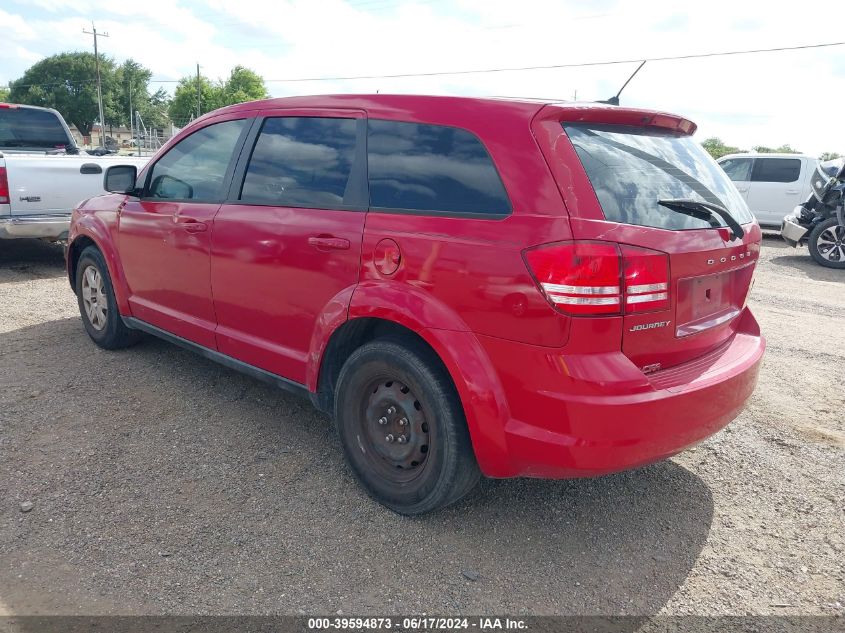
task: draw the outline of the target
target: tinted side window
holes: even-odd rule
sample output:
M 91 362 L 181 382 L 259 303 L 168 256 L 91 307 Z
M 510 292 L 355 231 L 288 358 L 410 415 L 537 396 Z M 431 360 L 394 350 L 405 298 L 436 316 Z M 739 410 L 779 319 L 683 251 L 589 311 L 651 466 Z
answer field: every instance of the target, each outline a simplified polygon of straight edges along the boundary
M 511 206 L 498 173 L 488 153 L 480 141 L 468 131 L 450 127 L 399 122 L 371 120 L 368 125 L 368 170 L 371 207 L 377 208 L 501 215 L 510 213 Z
M 801 163 L 801 159 L 767 158 L 756 158 L 752 174 L 751 180 L 757 182 L 770 182 L 785 183 L 797 181 L 800 175 Z
M 298 207 L 333 208 L 343 204 L 351 173 L 356 144 L 357 119 L 293 117 L 267 118 L 264 123 L 248 164 L 240 199 L 250 203 Z
M 736 182 L 749 181 L 752 163 L 752 159 L 748 158 L 738 158 L 734 159 L 728 159 L 719 164 L 731 180 Z
M 246 124 L 246 120 L 232 120 L 211 125 L 201 129 L 178 142 L 153 166 L 146 196 L 152 198 L 182 200 L 220 201 L 224 198 L 228 184 L 224 179 L 239 137 Z

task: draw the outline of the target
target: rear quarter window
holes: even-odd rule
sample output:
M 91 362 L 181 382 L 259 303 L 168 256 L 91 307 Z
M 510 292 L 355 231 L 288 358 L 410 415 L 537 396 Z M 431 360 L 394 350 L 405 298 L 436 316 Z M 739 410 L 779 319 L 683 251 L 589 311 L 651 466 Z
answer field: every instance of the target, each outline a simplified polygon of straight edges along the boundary
M 500 177 L 487 150 L 478 138 L 467 130 L 445 126 L 376 120 L 369 120 L 368 125 L 368 173 L 371 207 L 377 209 L 404 210 L 421 213 L 448 214 L 470 214 L 480 216 L 501 216 L 511 213 L 511 206 Z

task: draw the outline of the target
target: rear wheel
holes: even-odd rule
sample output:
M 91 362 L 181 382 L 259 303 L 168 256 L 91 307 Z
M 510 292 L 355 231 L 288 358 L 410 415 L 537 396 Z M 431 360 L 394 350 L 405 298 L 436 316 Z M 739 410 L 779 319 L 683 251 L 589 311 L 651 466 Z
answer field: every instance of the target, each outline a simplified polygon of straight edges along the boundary
M 808 242 L 808 247 L 811 255 L 816 262 L 823 266 L 838 269 L 845 269 L 845 227 L 839 224 L 837 218 L 833 217 L 818 224 L 809 235 Z
M 357 479 L 374 499 L 400 514 L 411 515 L 423 514 L 450 504 L 467 494 L 478 481 L 480 474 L 473 452 L 461 404 L 449 377 L 430 352 L 421 346 L 394 340 L 377 340 L 361 347 L 351 354 L 340 373 L 335 400 L 335 417 L 343 450 Z
M 134 344 L 140 338 L 140 333 L 126 327 L 119 313 L 107 267 L 101 252 L 95 247 L 89 246 L 82 253 L 78 261 L 76 271 L 76 291 L 80 312 L 85 329 L 91 339 L 99 346 L 106 349 L 120 349 Z

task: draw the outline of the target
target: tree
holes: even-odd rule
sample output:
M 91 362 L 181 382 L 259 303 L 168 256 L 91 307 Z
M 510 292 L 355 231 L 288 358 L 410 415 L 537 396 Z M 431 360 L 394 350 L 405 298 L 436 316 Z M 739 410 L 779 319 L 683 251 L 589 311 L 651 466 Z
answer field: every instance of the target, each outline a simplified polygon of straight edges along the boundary
M 114 91 L 110 93 L 105 115 L 107 122 L 116 125 L 129 126 L 133 116 L 136 111 L 140 113 L 144 123 L 147 127 L 159 128 L 166 124 L 167 114 L 167 93 L 161 88 L 151 96 L 149 90 L 149 83 L 152 75 L 151 71 L 132 59 L 128 59 L 115 69 Z
M 199 77 L 200 95 L 200 113 L 203 114 L 226 105 L 267 98 L 269 95 L 262 77 L 253 71 L 242 66 L 236 66 L 225 81 L 214 82 L 203 76 Z M 179 81 L 168 109 L 171 120 L 178 126 L 183 126 L 197 115 L 197 77 L 184 77 Z
M 712 137 L 707 139 L 706 139 L 701 143 L 705 150 L 715 159 L 717 159 L 727 154 L 740 153 L 744 151 L 736 147 L 725 145 L 722 140 L 716 137 Z
M 242 66 L 238 65 L 231 71 L 230 76 L 222 86 L 222 95 L 221 104 L 227 105 L 268 98 L 269 94 L 264 83 L 263 78 L 253 71 Z
M 90 135 L 92 126 L 98 118 L 98 109 L 95 59 L 93 53 L 83 52 L 72 52 L 53 55 L 38 62 L 28 69 L 20 79 L 11 82 L 9 98 L 12 102 L 53 108 L 59 111 L 69 123 L 74 124 L 83 136 Z M 106 96 L 112 91 L 114 79 L 114 63 L 110 58 L 100 56 L 100 71 L 104 97 L 104 107 L 107 100 Z
M 9 100 L 9 96 L 10 92 L 8 88 L 4 88 L 0 87 L 0 102 L 8 102 Z
M 784 144 L 779 147 L 775 148 L 771 148 L 764 146 L 757 146 L 753 147 L 753 150 L 759 153 L 779 153 L 798 154 L 802 152 L 793 148 L 788 144 Z
M 819 160 L 824 161 L 833 160 L 842 157 L 842 155 L 838 153 L 834 152 L 825 152 L 820 155 Z
M 174 124 L 181 127 L 197 116 L 197 77 L 185 77 L 180 79 L 168 108 L 169 117 Z M 222 105 L 220 102 L 221 92 L 218 86 L 214 85 L 208 78 L 201 76 L 199 80 L 200 90 L 200 114 L 204 114 L 218 108 Z

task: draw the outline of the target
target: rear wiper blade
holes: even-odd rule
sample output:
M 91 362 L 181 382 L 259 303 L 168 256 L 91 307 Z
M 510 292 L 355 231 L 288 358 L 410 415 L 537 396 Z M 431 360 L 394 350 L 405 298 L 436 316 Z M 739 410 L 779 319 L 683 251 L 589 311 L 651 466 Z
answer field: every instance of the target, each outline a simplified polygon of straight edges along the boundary
M 702 219 L 712 218 L 714 214 L 723 219 L 736 238 L 741 239 L 744 237 L 745 233 L 742 227 L 730 213 L 727 209 L 719 205 L 694 199 L 682 198 L 675 199 L 664 199 L 658 200 L 658 204 L 673 210 Z

